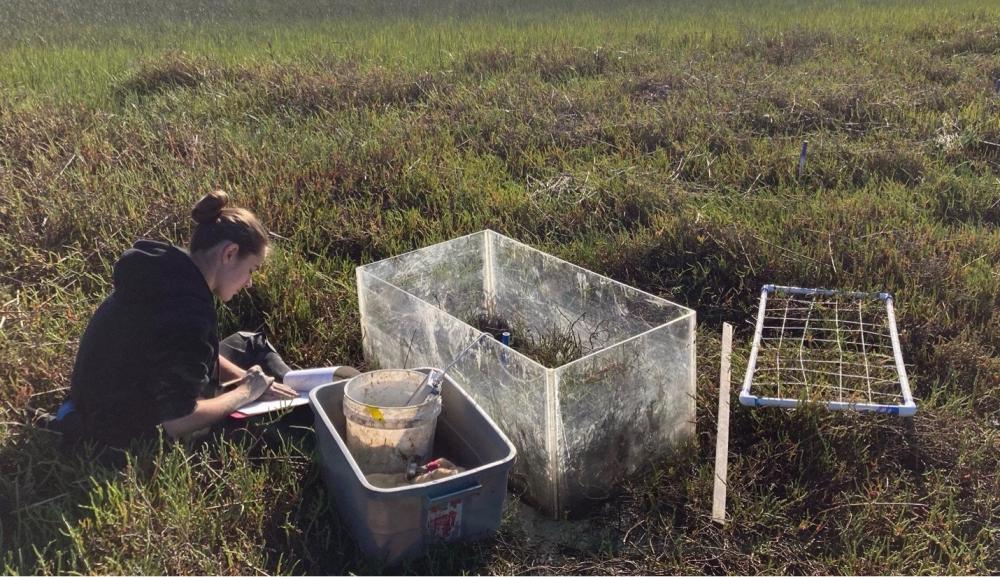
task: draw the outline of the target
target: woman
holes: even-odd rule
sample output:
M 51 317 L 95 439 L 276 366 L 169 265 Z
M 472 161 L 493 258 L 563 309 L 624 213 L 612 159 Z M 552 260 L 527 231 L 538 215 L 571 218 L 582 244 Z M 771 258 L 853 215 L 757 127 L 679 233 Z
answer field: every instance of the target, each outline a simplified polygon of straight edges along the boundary
M 140 240 L 114 265 L 114 292 L 100 305 L 82 337 L 72 375 L 70 395 L 56 416 L 69 442 L 84 440 L 121 449 L 135 441 L 155 438 L 159 427 L 176 440 L 220 423 L 241 406 L 251 401 L 294 397 L 296 393 L 276 380 L 289 370 L 262 336 L 240 332 L 224 340 L 221 354 L 213 295 L 226 303 L 241 289 L 250 287 L 252 274 L 262 265 L 269 251 L 267 232 L 253 214 L 245 209 L 228 206 L 228 194 L 218 190 L 203 197 L 191 211 L 196 224 L 188 251 L 158 241 Z M 340 375 L 349 376 L 358 371 L 342 366 Z M 222 390 L 219 382 L 236 382 Z

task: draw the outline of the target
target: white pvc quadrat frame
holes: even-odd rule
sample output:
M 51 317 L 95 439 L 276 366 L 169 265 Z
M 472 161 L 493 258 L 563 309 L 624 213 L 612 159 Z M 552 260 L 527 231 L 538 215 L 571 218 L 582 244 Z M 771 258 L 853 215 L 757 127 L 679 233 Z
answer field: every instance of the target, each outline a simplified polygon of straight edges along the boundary
M 823 406 L 829 410 L 849 410 L 907 416 L 915 415 L 916 406 L 911 393 L 900 346 L 893 304 L 893 297 L 888 292 L 868 293 L 769 285 L 762 286 L 760 301 L 753 342 L 743 386 L 739 398 L 744 406 L 795 408 L 804 403 L 811 403 Z M 758 358 L 763 347 L 765 329 L 773 330 L 778 327 L 767 327 L 765 320 L 778 318 L 767 316 L 769 298 L 780 295 L 790 299 L 803 299 L 794 302 L 811 303 L 810 299 L 824 298 L 860 301 L 881 301 L 885 307 L 885 327 L 889 333 L 884 335 L 891 341 L 891 356 L 887 352 L 883 369 L 895 369 L 894 381 L 898 381 L 899 393 L 891 395 L 900 401 L 895 403 L 879 402 L 874 398 L 870 386 L 868 392 L 868 402 L 837 400 L 809 400 L 782 394 L 780 367 L 773 369 L 778 371 L 776 396 L 768 396 L 754 392 L 754 377 L 758 370 Z M 801 364 L 805 348 L 804 342 L 809 320 L 808 316 L 803 319 L 792 319 L 798 321 L 804 321 L 805 328 L 801 327 L 803 341 L 798 348 Z M 842 330 L 859 332 L 863 344 L 865 334 L 876 334 L 865 329 L 863 319 L 859 316 L 858 328 Z M 786 390 L 803 392 L 804 387 L 809 387 L 808 379 L 804 378 L 802 382 L 790 387 L 786 385 Z M 788 318 L 788 301 L 780 329 L 783 336 Z M 868 353 L 862 349 L 865 374 L 868 370 Z M 837 373 L 826 372 L 826 376 L 843 376 L 843 361 Z M 839 341 L 840 319 L 834 319 Z M 810 371 L 802 363 L 802 376 Z M 780 340 L 775 356 L 780 357 L 781 347 Z M 794 368 L 786 368 L 790 372 L 799 370 Z M 887 393 L 876 393 L 889 397 Z M 810 303 L 809 314 L 813 310 Z

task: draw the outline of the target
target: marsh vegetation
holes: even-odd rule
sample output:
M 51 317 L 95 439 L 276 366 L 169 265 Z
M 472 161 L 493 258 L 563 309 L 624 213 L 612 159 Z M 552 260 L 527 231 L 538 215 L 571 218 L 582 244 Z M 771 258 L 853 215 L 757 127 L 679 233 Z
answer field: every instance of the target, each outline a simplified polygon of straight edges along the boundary
M 12 0 L 0 12 L 0 564 L 6 573 L 361 573 L 380 570 L 363 560 L 327 499 L 308 450 L 293 443 L 251 451 L 227 444 L 213 450 L 155 448 L 120 471 L 103 470 L 85 455 L 61 455 L 49 433 L 29 426 L 29 408 L 54 410 L 67 386 L 78 339 L 92 311 L 110 290 L 112 262 L 138 237 L 185 241 L 189 207 L 207 189 L 221 186 L 272 230 L 276 253 L 251 289 L 221 310 L 221 332 L 264 327 L 298 367 L 362 362 L 354 267 L 488 227 L 556 256 L 698 310 L 698 448 L 639 475 L 561 534 L 587 538 L 538 540 L 513 504 L 496 539 L 437 551 L 402 570 L 415 573 L 996 573 L 1000 568 L 1000 100 L 1000 12 L 988 3 L 968 1 L 756 2 L 435 1 L 305 2 L 293 9 L 280 0 L 127 1 Z M 765 283 L 892 291 L 918 411 L 912 422 L 884 416 L 734 409 L 731 422 L 729 525 L 709 522 L 721 321 L 737 325 L 734 382 L 742 376 L 758 290 Z M 799 172 L 799 152 L 807 139 L 809 156 Z

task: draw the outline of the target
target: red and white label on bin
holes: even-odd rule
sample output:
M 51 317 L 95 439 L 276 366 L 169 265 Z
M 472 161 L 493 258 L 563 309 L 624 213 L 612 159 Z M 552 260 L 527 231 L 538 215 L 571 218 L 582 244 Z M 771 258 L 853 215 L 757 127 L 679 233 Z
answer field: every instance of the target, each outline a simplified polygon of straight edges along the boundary
M 462 513 L 463 501 L 460 497 L 441 502 L 435 503 L 429 507 L 425 529 L 425 534 L 433 540 L 448 541 L 454 540 L 461 536 Z

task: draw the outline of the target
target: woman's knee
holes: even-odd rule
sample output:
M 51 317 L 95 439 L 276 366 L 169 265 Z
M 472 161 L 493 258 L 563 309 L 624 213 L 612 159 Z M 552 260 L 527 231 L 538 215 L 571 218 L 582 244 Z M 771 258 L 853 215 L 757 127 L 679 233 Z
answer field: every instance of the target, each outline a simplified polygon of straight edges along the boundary
M 353 367 L 347 366 L 339 366 L 334 372 L 334 376 L 344 378 L 350 378 L 359 375 L 360 371 Z

